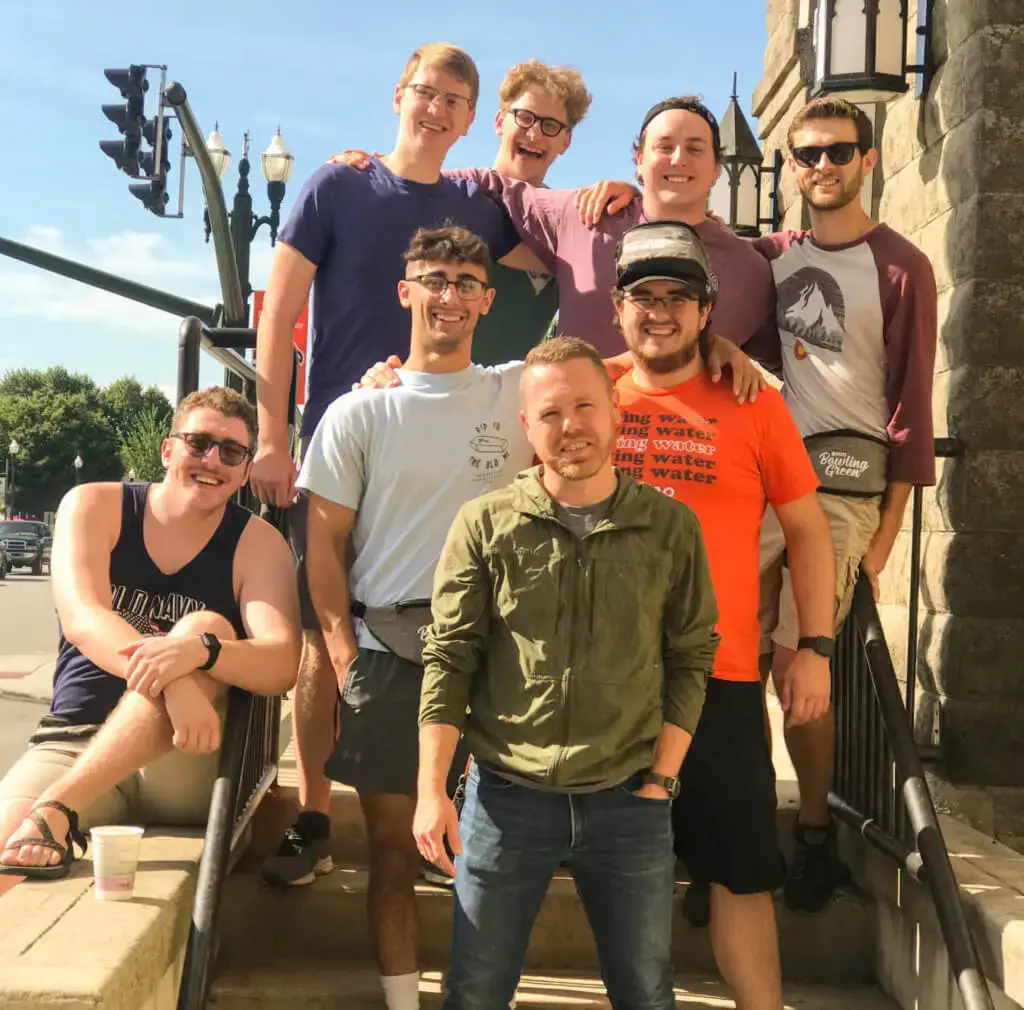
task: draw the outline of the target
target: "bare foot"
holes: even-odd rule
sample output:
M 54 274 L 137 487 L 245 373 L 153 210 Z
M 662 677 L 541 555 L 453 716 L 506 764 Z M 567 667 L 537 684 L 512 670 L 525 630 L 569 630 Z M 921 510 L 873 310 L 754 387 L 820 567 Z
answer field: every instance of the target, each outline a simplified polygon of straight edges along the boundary
M 61 860 L 61 854 L 55 850 L 46 846 L 27 844 L 12 848 L 6 847 L 26 839 L 44 837 L 40 828 L 31 817 L 26 817 L 17 830 L 6 842 L 4 851 L 0 852 L 0 864 L 7 866 L 45 867 L 58 864 Z M 64 845 L 69 829 L 68 819 L 58 810 L 50 807 L 34 811 L 35 815 L 43 818 L 58 843 Z

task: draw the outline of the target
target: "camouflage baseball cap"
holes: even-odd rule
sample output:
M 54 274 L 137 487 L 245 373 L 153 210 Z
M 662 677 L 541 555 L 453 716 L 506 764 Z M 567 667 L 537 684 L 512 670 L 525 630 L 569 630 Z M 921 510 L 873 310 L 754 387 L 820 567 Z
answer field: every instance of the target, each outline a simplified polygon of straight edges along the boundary
M 681 281 L 701 289 L 708 300 L 714 300 L 717 293 L 717 279 L 711 270 L 705 247 L 696 230 L 685 223 L 673 221 L 643 223 L 634 227 L 624 234 L 619 242 L 616 255 L 616 288 L 626 292 L 640 282 L 658 279 Z

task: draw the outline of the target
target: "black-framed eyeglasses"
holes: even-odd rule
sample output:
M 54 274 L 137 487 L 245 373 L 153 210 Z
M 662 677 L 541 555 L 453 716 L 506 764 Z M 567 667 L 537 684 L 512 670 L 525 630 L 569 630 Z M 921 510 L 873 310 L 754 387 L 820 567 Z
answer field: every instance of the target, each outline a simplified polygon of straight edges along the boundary
M 433 295 L 441 295 L 451 286 L 464 301 L 474 301 L 481 298 L 488 285 L 476 277 L 469 275 L 461 275 L 453 280 L 440 273 L 427 273 L 408 278 L 408 280 L 418 283 Z
M 568 125 L 553 117 L 539 116 L 529 110 L 521 108 L 512 108 L 505 111 L 512 115 L 517 126 L 524 130 L 528 130 L 538 123 L 541 134 L 550 138 L 556 137 L 563 131 L 571 129 Z
M 405 85 L 418 100 L 429 106 L 440 99 L 443 105 L 450 111 L 457 111 L 464 107 L 468 110 L 472 104 L 470 98 L 461 94 L 445 92 L 427 85 L 416 83 Z
M 858 144 L 854 142 L 838 142 L 828 145 L 809 145 L 793 148 L 792 153 L 794 160 L 800 165 L 807 168 L 814 168 L 819 164 L 823 155 L 827 155 L 830 163 L 836 166 L 844 166 L 850 163 L 859 149 Z
M 672 292 L 660 297 L 644 292 L 634 293 L 630 292 L 625 294 L 624 298 L 643 311 L 650 312 L 659 306 L 663 306 L 667 312 L 671 313 L 677 311 L 685 305 L 697 299 L 683 292 Z
M 171 432 L 170 437 L 183 441 L 188 449 L 191 455 L 197 458 L 204 458 L 216 447 L 222 462 L 228 466 L 236 466 L 246 461 L 252 454 L 252 449 L 232 439 L 216 440 L 210 434 L 202 432 Z

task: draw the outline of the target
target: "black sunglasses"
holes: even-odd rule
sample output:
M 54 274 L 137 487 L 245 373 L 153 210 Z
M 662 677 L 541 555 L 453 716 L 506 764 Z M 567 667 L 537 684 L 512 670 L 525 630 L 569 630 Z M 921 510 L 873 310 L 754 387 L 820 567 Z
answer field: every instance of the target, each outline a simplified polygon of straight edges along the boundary
M 204 458 L 216 447 L 222 462 L 228 466 L 237 466 L 250 457 L 252 450 L 236 441 L 231 439 L 216 440 L 209 433 L 195 432 L 171 432 L 170 437 L 182 440 L 189 450 L 191 455 L 198 458 Z
M 838 142 L 828 145 L 811 145 L 793 148 L 792 155 L 795 161 L 803 167 L 812 168 L 816 167 L 820 162 L 822 155 L 827 155 L 830 163 L 836 166 L 843 166 L 849 164 L 859 149 L 856 142 Z
M 529 130 L 534 124 L 538 124 L 541 132 L 544 136 L 551 138 L 558 136 L 562 131 L 568 130 L 569 126 L 553 117 L 539 116 L 529 110 L 520 108 L 506 110 L 512 115 L 517 126 L 524 130 Z

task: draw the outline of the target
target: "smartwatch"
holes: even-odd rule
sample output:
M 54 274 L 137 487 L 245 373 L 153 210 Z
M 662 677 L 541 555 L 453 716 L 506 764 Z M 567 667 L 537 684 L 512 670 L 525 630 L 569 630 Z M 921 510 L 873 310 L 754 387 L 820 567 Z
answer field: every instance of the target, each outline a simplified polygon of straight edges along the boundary
M 677 796 L 680 790 L 680 781 L 678 777 L 670 777 L 651 771 L 649 771 L 644 774 L 643 782 L 644 786 L 649 784 L 658 786 L 665 789 L 669 794 L 670 798 L 673 799 Z
M 200 639 L 202 643 L 208 650 L 208 657 L 206 662 L 196 669 L 204 671 L 211 669 L 216 662 L 222 647 L 220 642 L 216 635 L 208 632 L 200 633 Z
M 810 637 L 799 638 L 797 646 L 797 650 L 808 649 L 825 658 L 832 659 L 834 652 L 834 639 L 824 636 L 814 636 Z

